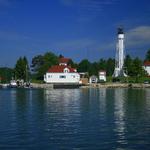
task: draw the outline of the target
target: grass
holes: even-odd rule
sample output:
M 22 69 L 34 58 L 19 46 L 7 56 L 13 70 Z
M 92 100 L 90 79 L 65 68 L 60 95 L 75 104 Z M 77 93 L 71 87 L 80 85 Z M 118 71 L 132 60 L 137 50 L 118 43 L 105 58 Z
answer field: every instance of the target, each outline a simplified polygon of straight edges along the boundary
M 42 80 L 41 80 L 32 79 L 31 83 L 35 83 L 42 84 L 45 82 Z

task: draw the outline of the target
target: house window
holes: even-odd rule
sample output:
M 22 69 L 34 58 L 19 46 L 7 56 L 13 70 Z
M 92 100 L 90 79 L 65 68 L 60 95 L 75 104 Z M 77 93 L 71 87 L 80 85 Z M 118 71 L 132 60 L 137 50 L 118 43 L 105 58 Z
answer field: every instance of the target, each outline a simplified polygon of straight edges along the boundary
M 66 78 L 66 76 L 62 75 L 60 75 L 59 78 Z
M 48 75 L 48 78 L 52 78 L 52 75 Z

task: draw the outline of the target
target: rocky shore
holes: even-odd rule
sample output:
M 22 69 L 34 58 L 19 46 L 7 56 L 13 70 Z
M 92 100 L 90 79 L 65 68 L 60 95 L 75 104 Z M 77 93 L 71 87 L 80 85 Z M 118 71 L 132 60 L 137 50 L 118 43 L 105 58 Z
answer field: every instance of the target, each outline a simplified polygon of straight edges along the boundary
M 96 84 L 89 84 L 81 87 L 84 88 L 150 88 L 150 84 L 135 83 L 101 83 L 103 84 L 98 83 Z
M 86 85 L 79 87 L 82 88 L 150 88 L 150 84 L 135 83 L 99 83 L 95 84 L 86 84 Z M 53 88 L 53 84 L 40 84 L 32 83 L 32 87 L 35 88 Z
M 95 84 L 91 84 L 81 85 L 80 88 L 150 88 L 150 84 L 134 83 L 97 83 Z M 31 83 L 31 87 L 34 88 L 40 88 L 49 89 L 53 89 L 54 87 L 54 85 L 52 84 L 43 84 L 35 83 Z M 4 84 L 0 84 L 1 89 L 2 88 L 6 86 Z

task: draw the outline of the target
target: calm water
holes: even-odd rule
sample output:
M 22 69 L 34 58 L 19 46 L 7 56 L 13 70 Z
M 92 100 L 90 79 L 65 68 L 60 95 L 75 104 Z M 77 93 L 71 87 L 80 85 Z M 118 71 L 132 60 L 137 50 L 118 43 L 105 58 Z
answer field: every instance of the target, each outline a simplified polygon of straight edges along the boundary
M 150 89 L 69 89 L 47 90 L 13 89 L 0 89 L 0 150 L 7 149 L 9 150 L 14 149 L 24 150 L 28 149 L 43 150 L 47 149 L 52 150 L 125 150 L 150 150 Z

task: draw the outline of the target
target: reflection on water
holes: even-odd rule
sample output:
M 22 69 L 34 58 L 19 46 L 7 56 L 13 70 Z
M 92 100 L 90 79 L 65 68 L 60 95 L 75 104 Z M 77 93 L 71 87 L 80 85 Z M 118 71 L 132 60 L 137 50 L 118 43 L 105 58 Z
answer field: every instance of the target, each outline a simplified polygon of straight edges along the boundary
M 146 102 L 146 106 L 149 113 L 150 111 L 150 89 L 148 88 L 149 89 L 145 89 L 145 90 L 146 95 L 145 93 L 146 97 L 145 95 Z
M 104 115 L 106 110 L 105 111 L 106 107 L 106 89 L 104 88 L 103 90 L 103 88 L 99 90 L 99 102 L 100 100 L 99 108 L 102 115 Z
M 125 110 L 124 106 L 125 100 L 126 95 L 125 97 L 126 92 L 125 89 L 116 89 L 114 95 L 115 93 L 115 99 L 114 104 L 115 102 L 114 107 L 115 107 L 114 116 L 116 128 L 115 129 L 117 133 L 118 139 L 118 141 L 116 142 L 123 144 L 127 144 L 127 142 L 125 138 Z
M 46 101 L 46 109 L 49 110 L 59 113 L 64 114 L 69 116 L 67 117 L 71 116 L 69 114 L 71 113 L 78 114 L 79 109 L 80 109 L 78 101 L 80 96 L 80 92 L 79 89 L 69 90 L 65 89 L 51 90 L 46 89 L 44 92 L 44 96 Z M 69 109 L 73 107 L 75 109 Z M 54 107 L 51 107 L 52 106 Z
M 102 149 L 129 150 L 134 149 L 139 150 L 144 149 L 149 149 L 150 137 L 150 89 L 88 89 L 58 89 L 50 90 L 18 89 L 0 90 L 0 117 L 1 121 L 0 126 L 0 149 L 57 149 L 77 149 L 96 150 Z

